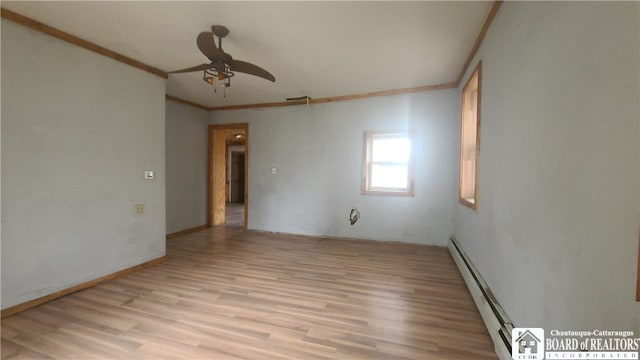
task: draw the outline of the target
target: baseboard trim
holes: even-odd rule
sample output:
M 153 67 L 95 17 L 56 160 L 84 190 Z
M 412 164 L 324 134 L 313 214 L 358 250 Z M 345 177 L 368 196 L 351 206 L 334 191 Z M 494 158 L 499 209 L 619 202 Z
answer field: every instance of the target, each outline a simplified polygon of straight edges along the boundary
M 406 242 L 394 240 L 379 240 L 358 238 L 348 237 L 341 237 L 325 235 L 313 235 L 293 233 L 272 231 L 265 230 L 245 229 L 245 230 L 254 232 L 263 233 L 267 233 L 276 235 L 281 236 L 292 236 L 305 238 L 309 240 L 317 241 L 328 240 L 337 240 L 354 242 L 373 243 L 380 244 L 401 245 L 423 247 L 431 247 L 442 248 L 446 247 L 445 245 L 431 244 L 416 243 L 410 242 Z
M 194 227 L 186 229 L 166 235 L 166 239 L 168 240 L 180 236 L 199 231 L 206 229 L 210 226 L 206 224 L 203 225 Z
M 494 348 L 500 360 L 512 360 L 510 343 L 511 339 L 511 330 L 514 326 L 506 313 L 494 297 L 483 278 L 457 242 L 453 236 L 449 239 L 448 246 L 449 250 L 470 292 L 491 337 L 494 343 Z
M 97 285 L 101 283 L 115 279 L 149 267 L 151 267 L 167 261 L 167 256 L 163 256 L 140 264 L 112 273 L 103 276 L 74 286 L 54 292 L 36 299 L 32 300 L 1 310 L 0 314 L 0 318 L 4 319 L 5 318 L 32 308 L 56 299 Z

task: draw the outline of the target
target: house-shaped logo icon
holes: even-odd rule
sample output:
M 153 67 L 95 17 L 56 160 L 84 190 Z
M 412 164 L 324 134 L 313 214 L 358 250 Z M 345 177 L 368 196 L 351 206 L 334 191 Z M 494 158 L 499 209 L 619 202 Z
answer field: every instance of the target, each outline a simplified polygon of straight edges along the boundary
M 526 330 L 525 332 L 520 334 L 520 336 L 515 340 L 518 344 L 518 352 L 521 354 L 526 354 L 528 349 L 528 353 L 537 353 L 537 348 L 540 341 L 530 330 Z
M 514 328 L 512 331 L 512 358 L 515 360 L 540 360 L 544 359 L 544 330 L 540 328 Z

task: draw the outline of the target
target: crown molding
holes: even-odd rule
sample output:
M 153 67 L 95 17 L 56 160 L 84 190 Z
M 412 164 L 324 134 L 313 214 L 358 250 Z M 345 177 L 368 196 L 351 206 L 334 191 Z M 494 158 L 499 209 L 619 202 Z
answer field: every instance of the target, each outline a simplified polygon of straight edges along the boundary
M 166 94 L 165 97 L 168 100 L 175 102 L 184 104 L 201 109 L 209 111 L 211 109 L 208 107 L 200 104 L 187 100 L 181 98 Z
M 352 100 L 369 98 L 373 97 L 388 96 L 436 90 L 448 89 L 457 87 L 457 83 L 451 83 L 428 85 L 409 88 L 405 88 L 363 93 L 314 99 L 293 101 L 263 103 L 239 105 L 234 105 L 211 107 L 208 110 L 215 111 L 233 110 L 278 107 L 326 103 Z
M 455 82 L 440 84 L 380 91 L 322 98 L 296 101 L 274 102 L 210 107 L 167 94 L 165 99 L 181 103 L 209 111 L 218 111 L 277 107 L 316 104 L 369 98 L 374 97 L 387 96 L 453 88 L 459 87 L 461 81 L 469 67 L 493 21 L 503 1 L 498 0 L 494 3 L 458 77 Z M 168 73 L 162 70 L 125 56 L 70 34 L 4 8 L 0 8 L 0 14 L 2 18 L 15 22 L 24 26 L 54 37 L 107 57 L 166 79 L 168 78 Z
M 162 78 L 167 79 L 169 75 L 164 71 L 110 50 L 65 32 L 42 23 L 4 8 L 0 8 L 0 16 L 3 18 L 48 35 L 70 43 L 80 47 L 134 67 L 153 74 Z
M 472 49 L 469 54 L 465 63 L 456 81 L 457 86 L 459 86 L 461 81 L 469 67 L 478 50 L 496 15 L 503 1 L 495 1 L 480 32 Z

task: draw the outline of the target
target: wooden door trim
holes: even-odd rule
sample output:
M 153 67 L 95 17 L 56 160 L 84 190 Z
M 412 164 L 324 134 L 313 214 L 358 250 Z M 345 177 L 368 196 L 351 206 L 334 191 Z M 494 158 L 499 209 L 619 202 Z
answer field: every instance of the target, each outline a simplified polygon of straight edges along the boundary
M 213 164 L 213 139 L 214 129 L 213 125 L 209 125 L 208 130 L 208 140 L 207 173 L 207 226 L 210 227 L 213 225 L 212 218 L 213 220 Z
M 244 227 L 248 229 L 248 206 L 249 202 L 248 187 L 248 179 L 249 173 L 248 169 L 249 157 L 249 127 L 248 123 L 236 123 L 230 124 L 209 125 L 208 132 L 208 171 L 207 192 L 207 223 L 210 227 L 214 225 L 214 211 L 215 207 L 214 190 L 214 172 L 215 168 L 214 159 L 215 155 L 214 138 L 217 130 L 225 130 L 236 129 L 245 131 L 245 163 L 244 206 Z M 226 197 L 222 200 L 226 202 Z M 226 151 L 226 144 L 225 146 L 225 153 Z
M 244 173 L 244 225 L 245 229 L 248 229 L 248 180 L 249 166 L 248 168 L 249 160 L 249 127 L 247 122 L 245 130 L 246 131 L 245 140 L 245 149 L 244 168 L 245 172 Z

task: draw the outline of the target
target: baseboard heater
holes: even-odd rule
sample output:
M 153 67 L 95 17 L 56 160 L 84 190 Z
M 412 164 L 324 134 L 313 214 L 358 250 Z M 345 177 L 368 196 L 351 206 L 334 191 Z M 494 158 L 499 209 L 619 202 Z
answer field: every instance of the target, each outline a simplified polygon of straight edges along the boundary
M 513 324 L 504 310 L 497 301 L 481 275 L 457 242 L 455 238 L 451 235 L 448 247 L 454 260 L 466 283 L 494 343 L 495 350 L 500 360 L 508 360 L 512 359 L 511 352 L 511 333 L 513 328 Z

